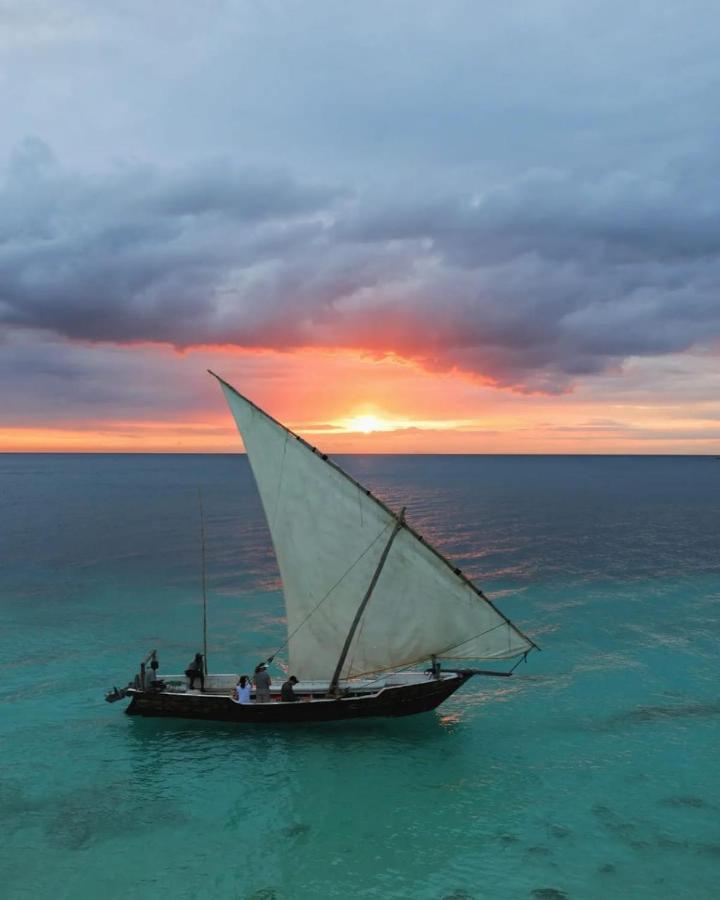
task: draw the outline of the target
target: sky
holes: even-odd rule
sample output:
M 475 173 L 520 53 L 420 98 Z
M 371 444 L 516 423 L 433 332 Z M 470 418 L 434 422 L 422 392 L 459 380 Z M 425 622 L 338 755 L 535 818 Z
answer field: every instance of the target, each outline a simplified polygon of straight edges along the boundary
M 242 447 L 210 368 L 281 421 L 329 452 L 475 453 L 720 453 L 720 12 L 714 2 L 519 1 L 511 3 L 302 0 L 164 0 L 102 4 L 72 0 L 0 0 L 0 451 L 236 452 Z

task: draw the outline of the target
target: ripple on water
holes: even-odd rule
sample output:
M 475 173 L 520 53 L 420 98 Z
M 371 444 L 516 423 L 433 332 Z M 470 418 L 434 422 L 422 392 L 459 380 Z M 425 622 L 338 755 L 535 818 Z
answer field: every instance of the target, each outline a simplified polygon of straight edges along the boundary
M 714 805 L 702 798 L 689 796 L 676 796 L 672 797 L 662 798 L 658 801 L 661 805 L 677 808 L 704 809 L 713 809 Z
M 687 703 L 663 706 L 639 706 L 608 718 L 608 726 L 642 725 L 660 723 L 664 720 L 695 718 L 707 718 L 720 716 L 720 702 L 702 702 L 692 701 Z

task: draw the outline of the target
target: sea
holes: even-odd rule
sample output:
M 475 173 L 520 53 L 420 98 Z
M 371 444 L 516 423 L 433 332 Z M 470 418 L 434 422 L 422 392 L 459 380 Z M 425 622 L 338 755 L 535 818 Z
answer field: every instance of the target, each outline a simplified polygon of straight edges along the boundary
M 182 671 L 202 645 L 202 574 L 199 502 L 202 497 L 206 534 L 209 666 L 212 671 L 244 673 L 284 643 L 282 585 L 256 490 L 244 455 L 5 455 L 0 456 L 0 740 L 3 752 L 0 773 L 0 893 L 5 900 L 126 900 L 323 900 L 330 897 L 399 900 L 720 898 L 720 459 L 711 457 L 535 456 L 344 456 L 336 461 L 396 509 L 407 506 L 407 519 L 451 558 L 540 646 L 508 679 L 474 678 L 436 711 L 407 719 L 295 726 L 247 726 L 127 717 L 124 703 L 106 704 L 105 691 L 126 684 L 148 652 L 157 647 L 161 674 Z

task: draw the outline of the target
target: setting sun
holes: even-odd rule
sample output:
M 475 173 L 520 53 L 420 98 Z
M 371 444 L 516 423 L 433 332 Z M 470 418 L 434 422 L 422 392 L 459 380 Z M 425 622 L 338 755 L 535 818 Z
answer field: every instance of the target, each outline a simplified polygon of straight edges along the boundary
M 389 415 L 378 412 L 361 412 L 347 417 L 343 417 L 333 421 L 333 426 L 342 432 L 368 435 L 380 432 L 391 432 L 417 426 L 417 423 L 407 418 Z
M 384 422 L 375 415 L 361 415 L 347 420 L 343 423 L 346 430 L 351 431 L 360 432 L 366 434 L 382 430 L 388 430 L 393 427 L 390 423 Z

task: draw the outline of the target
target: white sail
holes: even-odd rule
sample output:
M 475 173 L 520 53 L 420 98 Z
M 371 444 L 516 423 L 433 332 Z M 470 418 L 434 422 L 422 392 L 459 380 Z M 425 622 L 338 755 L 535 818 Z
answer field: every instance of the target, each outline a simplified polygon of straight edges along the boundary
M 354 617 L 372 579 L 397 520 L 390 510 L 330 461 L 219 379 L 243 440 L 268 521 L 284 587 L 291 670 L 303 679 L 331 679 Z M 342 672 L 343 678 L 382 671 L 428 660 L 432 655 L 448 659 L 499 660 L 516 657 L 535 646 L 483 597 L 477 589 L 406 525 L 397 534 L 351 645 Z

